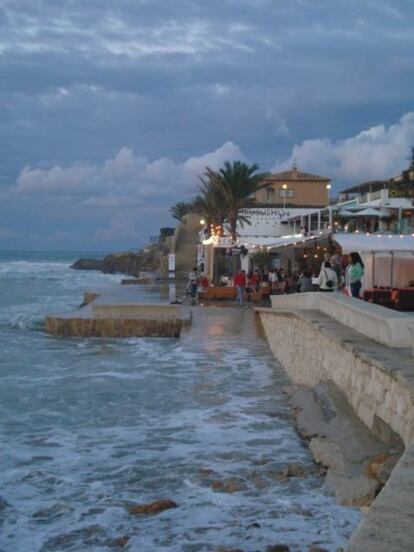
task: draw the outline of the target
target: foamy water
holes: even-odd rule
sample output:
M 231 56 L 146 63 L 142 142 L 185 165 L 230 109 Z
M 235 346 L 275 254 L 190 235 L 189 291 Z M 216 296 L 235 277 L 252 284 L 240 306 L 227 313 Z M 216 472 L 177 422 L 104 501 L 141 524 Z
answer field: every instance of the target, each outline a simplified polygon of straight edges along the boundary
M 359 519 L 358 511 L 337 506 L 317 476 L 280 482 L 275 475 L 288 463 L 298 462 L 311 467 L 311 457 L 295 433 L 281 388 L 288 380 L 257 333 L 251 312 L 205 309 L 203 318 L 196 317 L 194 328 L 177 340 L 159 339 L 57 339 L 42 333 L 42 321 L 46 313 L 72 309 L 81 302 L 83 289 L 119 281 L 121 277 L 69 270 L 69 259 L 61 255 L 0 259 L 0 436 L 2 447 L 0 458 L 0 549 L 4 551 L 100 551 L 116 544 L 114 540 L 127 535 L 130 551 L 212 551 L 228 545 L 250 552 L 265 550 L 269 544 L 287 543 L 293 551 L 306 551 L 313 543 L 333 551 L 343 546 Z M 126 506 L 165 498 L 173 499 L 179 507 L 150 518 L 137 518 L 128 513 Z M 213 492 L 212 483 L 216 481 L 236 481 L 240 491 L 232 493 Z M 140 293 L 156 297 L 157 289 L 142 288 Z

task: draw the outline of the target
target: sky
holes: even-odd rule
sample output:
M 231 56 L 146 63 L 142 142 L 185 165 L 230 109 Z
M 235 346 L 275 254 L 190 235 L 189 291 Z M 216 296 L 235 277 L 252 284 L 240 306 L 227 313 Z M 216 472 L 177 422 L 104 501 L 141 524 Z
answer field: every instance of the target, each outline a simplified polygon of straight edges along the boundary
M 0 249 L 122 250 L 139 248 L 162 227 L 174 225 L 168 208 L 177 201 L 189 201 L 197 192 L 199 177 L 207 166 L 217 170 L 227 159 L 258 163 L 262 172 L 289 169 L 295 158 L 300 169 L 331 177 L 334 194 L 345 186 L 374 178 L 388 178 L 406 168 L 414 136 L 414 0 L 115 0 L 0 0 Z

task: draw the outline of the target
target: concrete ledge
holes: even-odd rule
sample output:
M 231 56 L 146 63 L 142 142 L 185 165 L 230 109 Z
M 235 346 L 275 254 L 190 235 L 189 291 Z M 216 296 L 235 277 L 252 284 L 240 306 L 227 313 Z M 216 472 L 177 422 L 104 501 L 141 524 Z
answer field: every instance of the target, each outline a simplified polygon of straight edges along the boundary
M 93 317 L 97 319 L 105 318 L 108 319 L 114 318 L 121 319 L 129 319 L 164 320 L 176 319 L 180 317 L 181 309 L 179 305 L 159 304 L 125 303 L 114 301 L 112 302 L 95 300 L 92 305 L 92 309 Z
M 390 478 L 376 499 L 363 520 L 352 536 L 346 548 L 346 552 L 411 552 L 414 548 L 414 525 L 413 521 L 414 503 L 414 445 L 411 445 L 404 454 L 393 471 Z
M 185 320 L 179 318 L 161 319 L 141 319 L 125 318 L 121 319 L 111 318 L 95 318 L 77 317 L 75 312 L 71 317 L 48 316 L 45 321 L 45 328 L 47 332 L 59 337 L 160 337 L 179 338 Z
M 338 293 L 309 292 L 289 295 L 271 296 L 272 308 L 280 310 L 317 310 L 330 316 L 341 323 L 382 344 L 394 348 L 408 348 L 413 346 L 414 337 L 414 315 L 394 311 L 378 305 L 372 304 Z

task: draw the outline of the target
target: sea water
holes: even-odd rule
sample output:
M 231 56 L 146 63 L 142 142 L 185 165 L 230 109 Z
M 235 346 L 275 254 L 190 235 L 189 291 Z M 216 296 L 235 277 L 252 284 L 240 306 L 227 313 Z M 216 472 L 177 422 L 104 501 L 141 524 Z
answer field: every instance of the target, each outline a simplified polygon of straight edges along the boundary
M 69 265 L 81 254 L 21 253 L 0 253 L 0 550 L 4 552 L 99 551 L 123 548 L 132 551 L 211 551 L 238 548 L 246 552 L 261 551 L 274 544 L 289 544 L 291 551 L 306 551 L 314 544 L 333 552 L 344 545 L 360 519 L 359 511 L 338 506 L 319 476 L 281 480 L 277 475 L 290 462 L 312 467 L 310 454 L 295 432 L 282 386 L 289 382 L 255 326 L 253 314 L 248 310 L 198 308 L 193 328 L 184 332 L 180 339 L 62 339 L 43 332 L 43 318 L 49 313 L 73 310 L 82 300 L 83 290 L 119 283 L 121 276 L 70 270 Z M 177 507 L 151 517 L 130 515 L 128 506 L 162 499 L 175 500 Z M 136 287 L 137 298 L 166 301 L 156 286 Z M 221 484 L 232 482 L 234 492 L 217 492 Z

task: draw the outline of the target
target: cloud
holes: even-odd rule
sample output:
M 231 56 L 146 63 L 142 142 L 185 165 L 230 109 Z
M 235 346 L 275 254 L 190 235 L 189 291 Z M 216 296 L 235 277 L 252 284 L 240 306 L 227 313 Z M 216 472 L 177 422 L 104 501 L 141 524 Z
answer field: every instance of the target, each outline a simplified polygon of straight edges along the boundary
M 365 180 L 388 178 L 397 174 L 408 165 L 408 156 L 410 152 L 410 147 L 414 145 L 414 112 L 409 112 L 402 116 L 396 124 L 387 126 L 383 124 L 371 127 L 362 131 L 355 136 L 341 140 L 333 140 L 326 138 L 306 140 L 299 145 L 294 146 L 289 158 L 273 167 L 274 171 L 290 168 L 295 159 L 301 169 L 326 175 L 334 179 L 344 182 L 357 182 Z
M 161 158 L 151 161 L 142 156 L 136 155 L 131 148 L 124 147 L 112 158 L 105 161 L 100 165 L 75 165 L 64 168 L 59 165 L 44 169 L 25 167 L 21 172 L 13 189 L 16 194 L 27 196 L 47 195 L 48 199 L 61 196 L 67 198 L 80 199 L 82 205 L 92 207 L 114 208 L 123 207 L 136 207 L 142 205 L 151 198 L 177 198 L 186 199 L 188 195 L 196 193 L 198 182 L 198 176 L 202 174 L 207 166 L 217 170 L 226 160 L 245 159 L 238 145 L 231 142 L 227 142 L 214 151 L 198 156 L 191 157 L 180 163 L 168 158 Z

